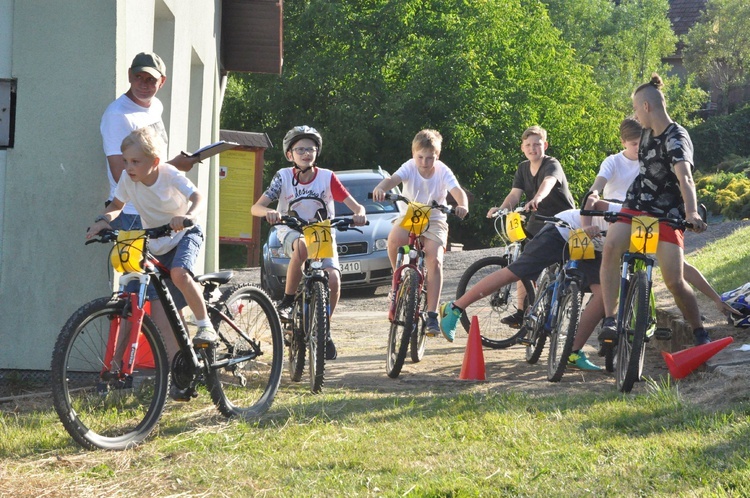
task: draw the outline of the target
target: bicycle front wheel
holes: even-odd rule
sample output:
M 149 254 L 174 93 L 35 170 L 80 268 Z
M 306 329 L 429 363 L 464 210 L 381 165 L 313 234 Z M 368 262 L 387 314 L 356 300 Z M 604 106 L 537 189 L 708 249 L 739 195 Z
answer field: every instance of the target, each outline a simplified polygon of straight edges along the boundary
M 259 288 L 248 284 L 240 284 L 225 291 L 221 299 L 223 316 L 216 309 L 209 312 L 220 339 L 213 351 L 212 363 L 209 367 L 207 385 L 213 401 L 221 413 L 227 417 L 239 417 L 246 419 L 262 416 L 270 407 L 280 384 L 283 365 L 283 343 L 281 325 L 272 302 L 266 293 Z
M 630 392 L 635 382 L 640 380 L 642 372 L 645 353 L 645 336 L 649 318 L 649 283 L 645 271 L 638 271 L 631 276 L 626 299 L 623 317 L 623 325 L 618 337 L 615 356 L 616 385 L 618 390 L 625 393 Z
M 418 276 L 415 269 L 407 268 L 402 273 L 403 277 L 396 292 L 396 305 L 395 314 L 390 327 L 386 360 L 386 370 L 388 377 L 397 378 L 403 366 L 409 346 L 412 333 L 416 327 L 417 319 L 417 308 L 419 288 Z
M 500 320 L 507 316 L 515 314 L 518 310 L 518 288 L 525 288 L 527 294 L 524 305 L 534 301 L 534 287 L 530 280 L 525 279 L 505 286 L 487 296 L 480 299 L 471 305 L 471 314 L 477 316 L 480 327 L 483 346 L 495 349 L 503 349 L 516 344 L 518 339 L 523 333 L 522 327 L 516 328 L 503 324 Z M 460 279 L 456 293 L 456 299 L 461 297 L 472 287 L 483 278 L 495 272 L 507 267 L 507 257 L 494 256 L 481 259 L 469 266 Z M 470 317 L 468 313 L 462 313 L 461 322 L 468 334 L 470 327 Z
M 309 338 L 308 347 L 308 359 L 310 374 L 310 386 L 311 392 L 316 393 L 320 392 L 324 383 L 325 367 L 326 345 L 329 332 L 329 323 L 327 311 L 328 305 L 328 297 L 327 290 L 324 283 L 320 281 L 315 281 L 312 285 L 311 300 L 308 311 L 309 315 L 305 318 L 305 322 L 308 327 L 308 334 Z
M 548 335 L 546 325 L 552 304 L 552 296 L 555 282 L 559 268 L 557 264 L 544 269 L 538 280 L 538 295 L 533 305 L 528 308 L 524 318 L 524 326 L 523 342 L 526 346 L 525 353 L 525 358 L 528 363 L 533 364 L 537 363 L 543 351 Z
M 575 336 L 580 318 L 583 296 L 577 282 L 571 280 L 561 295 L 556 326 L 552 332 L 550 339 L 548 358 L 548 381 L 557 382 L 561 380 L 567 365 L 568 359 L 572 351 Z
M 132 376 L 126 376 L 119 370 L 123 357 L 131 354 L 130 344 L 124 347 L 129 337 L 129 302 L 125 300 L 113 301 L 109 298 L 100 298 L 83 306 L 72 315 L 62 329 L 54 347 L 51 365 L 51 385 L 54 407 L 67 431 L 77 443 L 88 449 L 122 450 L 133 447 L 145 439 L 157 423 L 164 409 L 169 381 L 169 364 L 165 347 L 158 329 L 148 315 L 144 315 Z M 119 334 L 121 348 L 117 348 L 114 342 L 115 333 Z

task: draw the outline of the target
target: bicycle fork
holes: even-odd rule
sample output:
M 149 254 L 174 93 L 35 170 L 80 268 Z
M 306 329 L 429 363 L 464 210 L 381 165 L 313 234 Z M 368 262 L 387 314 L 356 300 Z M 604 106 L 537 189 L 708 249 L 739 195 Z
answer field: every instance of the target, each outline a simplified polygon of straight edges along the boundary
M 629 288 L 631 281 L 630 277 L 634 271 L 645 270 L 649 286 L 648 290 L 651 295 L 649 299 L 653 299 L 653 295 L 651 291 L 650 284 L 652 281 L 652 275 L 653 263 L 649 260 L 645 259 L 642 255 L 634 253 L 624 253 L 622 261 L 623 261 L 621 277 L 620 293 L 620 297 L 618 305 L 617 322 L 618 337 L 623 337 L 628 341 L 632 335 L 632 330 L 625 322 L 625 311 Z M 612 341 L 606 340 L 602 342 L 608 343 Z M 652 311 L 655 313 L 655 306 Z M 653 326 L 649 324 L 649 329 Z M 653 324 L 655 327 L 655 318 Z M 650 302 L 650 309 L 652 303 Z M 615 341 L 612 345 L 616 344 Z

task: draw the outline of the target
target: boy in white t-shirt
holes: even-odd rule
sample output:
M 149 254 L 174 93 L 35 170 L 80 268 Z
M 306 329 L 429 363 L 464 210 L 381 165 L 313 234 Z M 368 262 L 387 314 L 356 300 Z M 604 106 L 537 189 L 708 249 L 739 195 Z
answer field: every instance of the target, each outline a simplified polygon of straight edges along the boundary
M 149 242 L 149 250 L 162 263 L 170 269 L 171 281 L 180 293 L 173 296 L 179 310 L 187 304 L 193 313 L 198 329 L 192 343 L 198 347 L 205 347 L 219 339 L 211 324 L 199 286 L 193 279 L 194 275 L 193 268 L 204 239 L 203 233 L 195 217 L 203 206 L 203 197 L 194 184 L 171 164 L 160 162 L 166 145 L 150 126 L 132 132 L 123 140 L 121 149 L 125 168 L 117 185 L 114 197 L 103 213 L 95 218 L 95 223 L 87 230 L 86 239 L 91 238 L 106 228 L 110 228 L 109 223 L 118 216 L 127 202 L 132 202 L 140 215 L 144 229 L 169 224 L 175 233 L 171 236 L 154 239 Z M 161 330 L 165 331 L 164 336 L 170 358 L 177 352 L 177 344 L 173 334 L 165 333 L 171 329 L 160 306 L 154 306 L 151 313 Z M 185 220 L 191 220 L 194 225 L 186 229 Z
M 373 191 L 373 200 L 378 201 L 385 200 L 385 193 L 403 182 L 403 195 L 413 201 L 425 204 L 431 204 L 433 200 L 442 205 L 446 204 L 447 193 L 450 192 L 457 203 L 455 214 L 462 219 L 468 214 L 468 199 L 449 167 L 438 159 L 441 151 L 442 137 L 438 131 L 426 129 L 419 132 L 412 141 L 412 159 L 406 162 L 389 178 L 382 180 Z M 427 335 L 434 336 L 440 333 L 437 310 L 443 279 L 442 263 L 448 236 L 447 216 L 434 208 L 431 212 L 428 229 L 422 235 L 427 273 Z M 408 243 L 410 233 L 400 226 L 401 218 L 395 221 L 388 238 L 388 254 L 394 271 L 399 247 Z
M 635 178 L 639 174 L 640 166 L 638 159 L 638 149 L 642 128 L 636 120 L 631 118 L 625 118 L 620 125 L 620 140 L 624 149 L 618 153 L 608 156 L 601 164 L 596 178 L 590 190 L 598 194 L 604 199 L 622 204 L 626 193 Z

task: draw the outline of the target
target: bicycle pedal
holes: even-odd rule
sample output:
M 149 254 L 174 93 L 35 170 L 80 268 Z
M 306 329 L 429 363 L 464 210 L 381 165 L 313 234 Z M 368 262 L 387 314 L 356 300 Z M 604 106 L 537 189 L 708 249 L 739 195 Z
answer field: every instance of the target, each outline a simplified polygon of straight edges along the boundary
M 672 336 L 672 330 L 668 328 L 657 328 L 654 333 L 654 338 L 658 340 L 671 340 Z
M 526 338 L 522 338 L 517 340 L 517 343 L 523 346 L 533 346 L 534 344 L 534 342 Z

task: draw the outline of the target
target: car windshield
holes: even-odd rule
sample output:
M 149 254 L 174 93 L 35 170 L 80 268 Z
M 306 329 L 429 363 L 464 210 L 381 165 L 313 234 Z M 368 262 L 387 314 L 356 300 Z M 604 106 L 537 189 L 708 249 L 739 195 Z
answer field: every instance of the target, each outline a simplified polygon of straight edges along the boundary
M 358 202 L 364 206 L 366 210 L 366 214 L 391 213 L 399 212 L 396 205 L 391 201 L 376 202 L 368 198 L 368 193 L 371 193 L 381 180 L 380 178 L 349 180 L 345 178 L 340 178 L 343 184 L 349 192 Z M 346 216 L 350 216 L 354 213 L 344 203 L 335 202 L 335 213 L 337 217 Z

